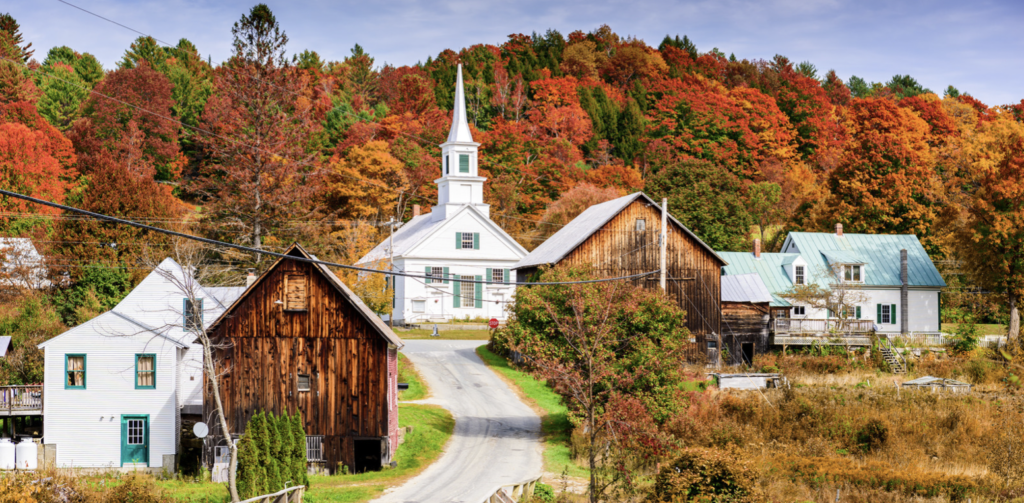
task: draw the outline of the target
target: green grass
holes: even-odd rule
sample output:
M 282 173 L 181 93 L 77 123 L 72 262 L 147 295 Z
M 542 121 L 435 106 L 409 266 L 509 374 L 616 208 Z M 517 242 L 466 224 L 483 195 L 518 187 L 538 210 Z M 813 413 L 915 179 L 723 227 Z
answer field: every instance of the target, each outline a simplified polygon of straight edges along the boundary
M 996 335 L 1005 336 L 1007 333 L 1007 326 L 1000 324 L 977 324 L 976 326 L 979 330 L 978 335 Z M 953 323 L 943 323 L 941 326 L 941 331 L 948 333 L 953 334 L 959 324 Z
M 477 352 L 486 364 L 513 382 L 529 400 L 546 412 L 542 417 L 542 430 L 545 436 L 544 462 L 546 471 L 559 474 L 564 473 L 573 477 L 589 477 L 589 471 L 573 462 L 569 445 L 572 428 L 568 418 L 568 410 L 561 397 L 543 381 L 535 378 L 526 372 L 510 367 L 508 360 L 489 351 L 486 346 L 477 347 Z
M 412 364 L 405 355 L 399 352 L 397 364 L 398 370 L 398 382 L 408 384 L 409 388 L 403 391 L 399 391 L 399 399 L 409 401 L 422 399 L 427 396 L 427 389 L 420 376 Z
M 400 404 L 399 409 L 399 427 L 413 426 L 413 431 L 406 434 L 404 443 L 398 447 L 393 460 L 399 464 L 397 468 L 359 474 L 310 477 L 310 487 L 304 498 L 304 503 L 337 502 L 364 502 L 378 497 L 386 488 L 395 486 L 414 476 L 439 457 L 454 429 L 454 419 L 449 412 L 437 406 L 413 404 Z M 226 484 L 207 482 L 190 482 L 178 480 L 162 480 L 155 483 L 170 497 L 177 501 L 189 503 L 221 503 L 229 500 Z
M 439 330 L 440 337 L 430 337 L 432 330 L 422 329 L 410 329 L 397 331 L 396 334 L 403 339 L 433 339 L 456 340 L 490 340 L 491 330 Z

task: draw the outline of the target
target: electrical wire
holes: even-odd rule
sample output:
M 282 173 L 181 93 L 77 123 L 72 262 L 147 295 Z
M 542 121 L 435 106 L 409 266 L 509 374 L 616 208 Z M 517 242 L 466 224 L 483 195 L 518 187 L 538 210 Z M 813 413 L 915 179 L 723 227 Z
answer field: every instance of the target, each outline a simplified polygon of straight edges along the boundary
M 151 231 L 213 245 L 256 254 L 320 265 L 358 271 L 408 277 L 425 277 L 425 275 L 405 272 L 385 271 L 374 269 L 335 263 L 293 256 L 224 242 L 160 228 L 132 221 L 51 202 L 0 188 L 0 195 L 23 200 L 38 204 L 92 217 L 101 220 Z M 560 282 L 515 282 L 506 284 L 523 286 L 563 285 L 597 283 L 638 278 L 657 273 L 659 269 L 653 271 L 620 277 L 591 280 Z M 493 281 L 471 280 L 463 280 L 461 282 L 487 284 L 499 284 Z

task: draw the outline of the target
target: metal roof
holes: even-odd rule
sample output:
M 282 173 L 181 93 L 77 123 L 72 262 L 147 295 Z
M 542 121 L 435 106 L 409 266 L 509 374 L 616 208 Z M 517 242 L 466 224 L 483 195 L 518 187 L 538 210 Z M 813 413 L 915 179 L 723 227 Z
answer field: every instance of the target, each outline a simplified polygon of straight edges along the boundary
M 721 300 L 725 302 L 764 303 L 770 303 L 774 300 L 771 294 L 758 274 L 752 273 L 750 274 L 728 275 L 722 276 L 721 281 Z
M 919 378 L 902 383 L 903 386 L 943 386 L 966 387 L 970 387 L 970 384 L 955 380 L 930 376 L 924 376 Z
M 393 244 L 393 256 L 402 256 L 418 244 L 437 227 L 444 224 L 447 220 L 432 220 L 432 213 L 427 213 L 413 218 L 394 231 L 394 235 L 383 240 L 356 263 L 363 264 L 387 259 L 389 255 L 387 249 L 389 244 Z
M 770 253 L 762 253 L 759 259 L 749 252 L 720 252 L 719 255 L 729 264 L 723 267 L 723 292 L 726 277 L 737 275 L 757 274 L 773 299 L 769 304 L 774 307 L 787 307 L 791 306 L 790 302 L 777 295 L 790 289 L 793 284 L 783 267 L 800 256 L 796 254 Z
M 0 358 L 5 357 L 7 352 L 12 346 L 12 340 L 11 336 L 0 336 Z
M 909 286 L 943 287 L 947 285 L 915 235 L 892 235 L 850 234 L 846 233 L 841 237 L 831 233 L 818 233 L 790 232 L 783 246 L 784 251 L 794 245 L 812 269 L 818 264 L 829 265 L 826 253 L 851 252 L 859 256 L 867 267 L 864 274 L 865 285 L 874 286 L 900 286 L 900 249 L 906 249 L 908 253 L 908 276 Z
M 825 257 L 829 264 L 866 264 L 867 260 L 862 255 L 855 251 L 847 250 L 827 250 L 820 253 Z
M 632 194 L 591 206 L 563 227 L 515 265 L 513 269 L 555 264 L 559 262 L 633 202 L 642 198 L 650 205 L 658 206 L 656 202 L 642 192 L 637 192 Z M 669 214 L 668 219 L 694 239 L 704 248 L 716 257 L 722 260 L 718 253 L 713 250 L 685 226 Z

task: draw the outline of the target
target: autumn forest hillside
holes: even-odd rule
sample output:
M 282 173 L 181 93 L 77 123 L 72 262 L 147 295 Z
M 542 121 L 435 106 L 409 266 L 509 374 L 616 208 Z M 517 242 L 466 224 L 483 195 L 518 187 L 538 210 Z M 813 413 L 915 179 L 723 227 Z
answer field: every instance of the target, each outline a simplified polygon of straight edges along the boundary
M 480 166 L 493 219 L 530 250 L 589 205 L 637 190 L 668 200 L 671 212 L 716 250 L 747 250 L 753 237 L 762 237 L 766 251 L 776 250 L 788 230 L 822 231 L 842 222 L 848 233 L 916 233 L 936 260 L 955 261 L 970 288 L 1009 294 L 1011 308 L 1024 288 L 1023 261 L 1014 255 L 1024 216 L 1024 104 L 986 104 L 953 87 L 930 91 L 906 74 L 879 84 L 778 55 L 769 61 L 744 59 L 673 34 L 658 43 L 621 36 L 605 25 L 591 32 L 512 34 L 504 42 L 443 51 L 413 66 L 380 65 L 357 44 L 343 61 L 323 61 L 315 50 L 292 47 L 270 9 L 258 4 L 232 27 L 233 56 L 214 63 L 187 39 L 169 47 L 140 36 L 118 61 L 98 61 L 83 47 L 34 48 L 11 15 L 0 19 L 0 187 L 90 210 L 274 251 L 298 241 L 323 259 L 352 264 L 384 235 L 388 219 L 409 220 L 415 204 L 428 211 L 435 199 L 441 149 L 450 123 L 457 63 L 463 64 L 471 132 L 481 147 Z M 92 221 L 13 199 L 0 199 L 0 234 L 32 237 L 65 281 L 51 300 L 60 323 L 73 324 L 110 306 L 155 257 L 167 256 L 173 243 L 164 235 Z M 255 258 L 222 251 L 217 262 L 241 270 L 267 265 Z M 386 309 L 377 285 L 361 285 L 370 303 Z

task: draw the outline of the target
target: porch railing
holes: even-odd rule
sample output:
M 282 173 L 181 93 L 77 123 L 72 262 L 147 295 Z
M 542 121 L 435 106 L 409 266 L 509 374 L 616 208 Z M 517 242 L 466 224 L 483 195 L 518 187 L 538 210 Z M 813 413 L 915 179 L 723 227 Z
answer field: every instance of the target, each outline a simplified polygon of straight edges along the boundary
M 834 333 L 838 335 L 847 334 L 866 334 L 872 331 L 875 323 L 871 320 L 849 320 L 827 319 L 805 319 L 777 318 L 774 324 L 774 330 L 776 334 L 821 334 Z
M 307 450 L 307 462 L 324 462 L 323 451 L 323 444 L 324 436 L 320 435 L 306 436 Z
M 16 412 L 41 411 L 43 406 L 43 385 L 25 385 L 23 386 L 0 386 L 0 411 L 4 411 L 10 414 Z

